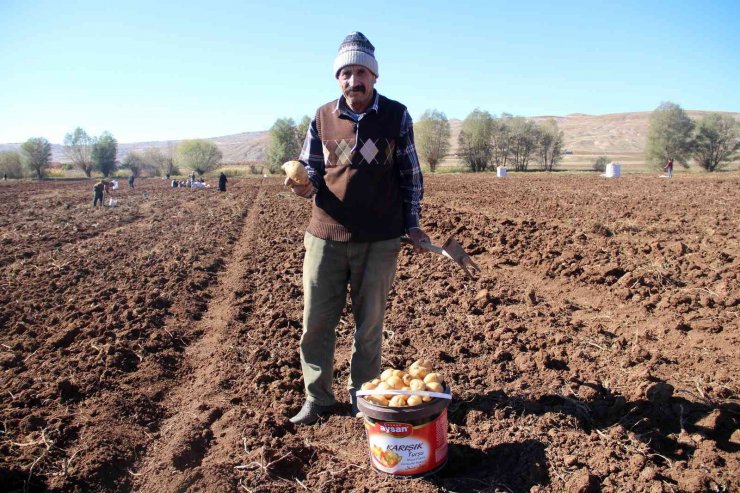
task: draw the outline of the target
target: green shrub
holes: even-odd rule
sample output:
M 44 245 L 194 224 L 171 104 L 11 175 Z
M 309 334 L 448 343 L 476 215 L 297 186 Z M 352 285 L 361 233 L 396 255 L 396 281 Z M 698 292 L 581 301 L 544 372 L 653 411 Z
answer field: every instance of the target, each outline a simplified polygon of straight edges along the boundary
M 605 172 L 607 164 L 610 162 L 609 158 L 606 156 L 599 156 L 593 164 L 592 167 L 593 170 L 601 172 Z

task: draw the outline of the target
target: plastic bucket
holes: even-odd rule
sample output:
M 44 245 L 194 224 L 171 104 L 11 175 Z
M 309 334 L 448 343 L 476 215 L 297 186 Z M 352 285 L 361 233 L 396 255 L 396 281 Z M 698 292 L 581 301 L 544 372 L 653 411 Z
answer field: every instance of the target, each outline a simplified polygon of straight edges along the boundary
M 447 410 L 450 400 L 450 387 L 445 385 L 444 392 L 445 398 L 436 398 L 429 402 L 416 406 L 392 408 L 373 404 L 360 396 L 370 394 L 426 395 L 431 394 L 426 392 L 394 391 L 358 391 L 358 407 L 365 415 L 364 421 L 368 442 L 371 464 L 376 471 L 402 478 L 413 478 L 435 473 L 446 464 L 448 453 L 447 431 L 448 427 Z

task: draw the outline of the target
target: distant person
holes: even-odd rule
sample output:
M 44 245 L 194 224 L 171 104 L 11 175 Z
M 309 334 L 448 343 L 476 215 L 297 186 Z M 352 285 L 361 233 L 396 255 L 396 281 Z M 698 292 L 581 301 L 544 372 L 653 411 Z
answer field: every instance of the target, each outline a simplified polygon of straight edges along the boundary
M 226 177 L 225 173 L 221 172 L 220 177 L 219 175 L 218 190 L 221 192 L 225 192 L 226 190 L 227 177 Z
M 96 183 L 93 187 L 94 197 L 93 208 L 97 207 L 98 202 L 103 206 L 104 192 L 110 194 L 110 189 L 109 191 L 110 183 L 102 178 L 100 181 Z
M 178 184 L 177 180 L 173 179 L 171 182 L 171 187 L 174 188 L 178 188 Z
M 190 174 L 190 179 L 191 183 L 195 182 L 196 180 L 196 175 L 194 171 L 193 171 L 191 175 Z
M 128 183 L 130 188 L 132 189 L 134 188 L 134 184 L 135 176 L 132 174 L 131 174 L 128 179 Z
M 669 158 L 669 159 L 664 167 L 664 171 L 668 172 L 667 173 L 668 178 L 672 178 L 673 170 L 673 158 Z
M 4 173 L 3 178 L 4 181 L 7 181 L 7 173 Z
M 167 173 L 166 174 L 166 179 L 169 180 L 170 180 L 170 176 L 171 176 L 169 172 Z

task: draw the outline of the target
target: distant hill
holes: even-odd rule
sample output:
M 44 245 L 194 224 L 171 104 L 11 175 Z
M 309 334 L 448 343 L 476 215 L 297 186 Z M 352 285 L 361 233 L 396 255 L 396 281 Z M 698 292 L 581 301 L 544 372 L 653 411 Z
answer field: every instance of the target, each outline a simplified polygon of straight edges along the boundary
M 650 116 L 652 112 L 632 112 L 600 115 L 589 115 L 577 113 L 564 116 L 537 116 L 530 119 L 537 121 L 543 121 L 551 118 L 556 120 L 560 129 L 564 132 L 565 147 L 575 153 L 592 154 L 607 154 L 644 153 Z M 456 146 L 462 122 L 458 120 L 451 120 L 453 146 Z M 693 119 L 698 119 L 711 112 L 688 110 L 688 115 Z M 731 115 L 740 120 L 740 113 L 717 112 Z
M 565 147 L 575 155 L 582 155 L 588 157 L 595 155 L 632 156 L 636 159 L 644 153 L 649 120 L 651 112 L 633 112 L 601 115 L 572 114 L 565 116 L 538 116 L 530 118 L 536 121 L 554 118 L 564 133 Z M 225 162 L 259 161 L 264 159 L 269 136 L 267 131 L 241 133 L 207 139 L 216 143 L 223 153 Z M 129 152 L 142 150 L 153 147 L 163 149 L 174 148 L 180 140 L 127 143 L 119 143 L 118 159 L 122 160 Z M 462 120 L 450 119 L 452 130 L 452 153 L 456 152 L 457 140 L 462 124 Z M 58 162 L 66 161 L 61 144 L 52 144 L 52 160 Z M 692 119 L 698 119 L 710 111 L 686 111 Z M 0 151 L 19 148 L 20 144 L 0 144 Z M 740 120 L 740 113 L 720 112 L 731 115 Z
M 215 143 L 222 151 L 225 162 L 259 161 L 264 159 L 268 138 L 268 131 L 261 131 L 257 132 L 248 132 L 206 139 Z M 126 143 L 119 143 L 117 156 L 119 161 L 124 159 L 129 152 L 140 152 L 149 148 L 158 148 L 166 151 L 176 147 L 180 140 L 173 140 L 169 141 L 157 141 Z M 61 144 L 52 144 L 52 162 L 64 162 L 68 161 L 65 155 Z M 0 144 L 0 151 L 20 149 L 20 142 L 11 144 Z

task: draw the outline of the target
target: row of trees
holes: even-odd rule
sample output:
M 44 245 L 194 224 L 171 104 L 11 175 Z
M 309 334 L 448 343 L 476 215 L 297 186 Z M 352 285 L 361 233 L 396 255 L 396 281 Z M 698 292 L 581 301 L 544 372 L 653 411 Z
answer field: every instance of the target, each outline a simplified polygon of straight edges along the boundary
M 485 111 L 475 109 L 463 122 L 459 140 L 458 155 L 472 172 L 485 171 L 494 167 L 512 165 L 519 171 L 527 170 L 530 162 L 535 161 L 545 170 L 552 170 L 562 158 L 563 148 L 563 135 L 554 119 L 540 123 L 503 113 L 499 119 Z M 420 159 L 427 164 L 433 173 L 439 164 L 449 153 L 451 145 L 451 126 L 444 113 L 436 110 L 427 110 L 414 125 L 415 143 Z M 305 115 L 298 125 L 292 118 L 280 118 L 271 126 L 266 158 L 271 173 L 278 173 L 283 162 L 296 158 L 299 154 L 305 139 L 311 119 Z
M 542 170 L 552 171 L 562 159 L 564 152 L 564 137 L 554 118 L 539 122 L 503 113 L 498 117 L 477 108 L 464 119 L 458 139 L 457 155 L 472 172 L 487 171 L 498 166 L 512 167 L 518 171 L 527 171 L 533 162 Z M 740 148 L 740 123 L 730 115 L 711 113 L 694 123 L 679 105 L 668 102 L 661 105 L 651 114 L 646 151 L 647 162 L 663 167 L 669 158 L 688 168 L 691 159 L 706 171 L 715 171 L 731 162 Z M 434 173 L 441 161 L 451 153 L 451 126 L 444 113 L 436 110 L 426 110 L 414 125 L 415 143 L 420 158 Z M 298 157 L 311 119 L 305 115 L 298 125 L 290 118 L 279 118 L 271 128 L 267 154 L 268 167 L 272 173 L 278 173 L 282 162 Z M 592 166 L 602 171 L 608 158 L 603 156 Z
M 472 172 L 485 171 L 499 166 L 512 167 L 517 171 L 527 171 L 531 162 L 537 163 L 542 170 L 552 171 L 562 158 L 564 141 L 562 132 L 553 118 L 540 123 L 521 117 L 516 117 L 510 114 L 504 113 L 498 118 L 488 112 L 476 109 L 464 119 L 458 141 L 458 155 Z
M 136 177 L 146 174 L 158 176 L 180 174 L 180 168 L 189 170 L 202 175 L 220 166 L 223 155 L 214 142 L 199 139 L 181 141 L 175 149 L 171 146 L 165 150 L 158 148 L 150 148 L 140 152 L 129 152 L 120 164 L 117 160 L 118 142 L 108 131 L 97 137 L 92 137 L 79 127 L 64 136 L 64 153 L 71 166 L 82 171 L 88 179 L 95 171 L 106 177 L 111 176 L 118 168 L 127 169 Z M 51 163 L 51 144 L 44 138 L 36 137 L 30 139 L 21 145 L 20 152 L 8 151 L 0 153 L 0 173 L 4 173 L 13 178 L 22 178 L 26 171 L 41 180 L 45 175 Z
M 670 159 L 688 169 L 691 160 L 707 171 L 712 172 L 728 165 L 735 157 L 740 148 L 740 123 L 732 116 L 725 114 L 709 113 L 695 123 L 677 103 L 664 102 L 651 114 L 646 151 L 646 160 L 657 167 L 662 167 Z

